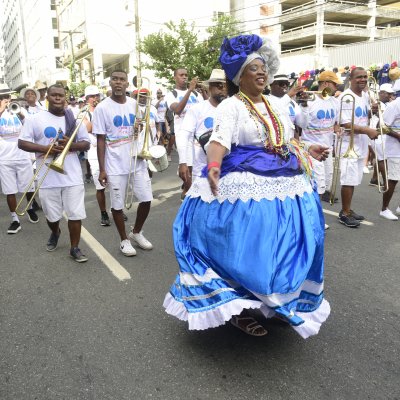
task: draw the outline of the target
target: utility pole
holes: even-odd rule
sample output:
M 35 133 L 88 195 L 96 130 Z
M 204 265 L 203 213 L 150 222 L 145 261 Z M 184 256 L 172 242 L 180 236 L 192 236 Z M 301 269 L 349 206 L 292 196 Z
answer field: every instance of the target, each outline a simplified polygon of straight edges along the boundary
M 73 32 L 72 31 L 68 31 L 69 36 L 70 40 L 71 50 L 71 57 L 70 74 L 71 82 L 76 82 L 75 65 L 75 56 L 74 51 L 73 40 L 72 36 Z
M 140 28 L 139 9 L 139 5 L 138 7 L 139 0 L 134 0 L 135 20 L 135 38 L 136 52 L 137 74 L 137 79 L 138 85 L 142 86 L 141 77 L 141 67 L 140 46 Z

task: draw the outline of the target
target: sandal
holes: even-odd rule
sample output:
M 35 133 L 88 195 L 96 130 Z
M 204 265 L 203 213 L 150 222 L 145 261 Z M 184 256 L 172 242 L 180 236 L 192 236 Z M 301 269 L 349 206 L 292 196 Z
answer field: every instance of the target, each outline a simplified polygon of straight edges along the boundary
M 233 316 L 230 321 L 232 325 L 236 327 L 249 335 L 254 336 L 265 336 L 268 332 L 264 327 L 259 324 L 257 320 L 256 321 L 253 317 L 247 316 L 245 317 Z M 245 320 L 249 321 L 244 326 L 240 324 L 240 322 Z

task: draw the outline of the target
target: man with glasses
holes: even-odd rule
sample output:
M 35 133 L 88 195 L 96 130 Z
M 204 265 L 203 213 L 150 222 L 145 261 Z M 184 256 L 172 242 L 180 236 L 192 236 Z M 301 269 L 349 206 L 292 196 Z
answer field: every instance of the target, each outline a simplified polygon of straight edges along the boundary
M 18 216 L 15 211 L 17 206 L 16 193 L 25 191 L 32 180 L 33 176 L 33 168 L 30 154 L 18 148 L 18 140 L 22 127 L 22 123 L 18 115 L 10 112 L 9 107 L 11 96 L 15 91 L 10 90 L 6 84 L 0 84 L 0 178 L 2 190 L 6 197 L 12 221 L 7 231 L 8 234 L 15 234 L 21 230 L 21 225 Z M 36 223 L 40 220 L 32 207 L 27 210 L 28 218 L 31 223 Z M 28 201 L 32 198 L 34 187 L 32 186 L 26 196 Z
M 319 144 L 324 145 L 332 149 L 333 143 L 334 133 L 340 130 L 338 123 L 339 111 L 339 103 L 337 99 L 333 97 L 336 90 L 337 85 L 342 83 L 334 72 L 328 71 L 323 71 L 318 78 L 318 92 L 327 89 L 331 90 L 332 96 L 324 99 L 321 95 L 316 94 L 314 99 L 308 102 L 307 112 L 309 123 L 302 131 L 302 141 L 309 145 L 314 144 Z M 321 199 L 329 199 L 329 191 L 332 183 L 333 165 L 332 150 L 327 159 L 323 161 L 313 160 L 313 169 L 317 185 L 317 189 Z M 330 227 L 325 223 L 325 230 Z
M 215 115 L 217 107 L 227 96 L 225 81 L 226 82 L 224 71 L 219 69 L 213 69 L 210 78 L 203 82 L 209 86 L 209 99 L 193 106 L 187 111 L 180 130 L 176 137 L 177 148 L 179 156 L 179 175 L 183 182 L 186 188 L 190 188 L 192 181 L 192 177 L 196 177 L 201 175 L 202 168 L 207 164 L 207 158 L 203 148 L 208 139 L 211 135 L 213 128 Z M 189 162 L 193 160 L 193 166 L 191 169 Z
M 300 86 L 289 90 L 289 80 L 287 75 L 280 74 L 274 76 L 274 80 L 270 85 L 271 92 L 268 99 L 274 108 L 287 110 L 287 114 L 286 116 L 290 121 L 292 125 L 292 137 L 299 138 L 299 134 L 300 128 L 307 126 L 308 122 L 307 113 L 304 111 L 307 106 L 307 102 L 302 102 L 300 107 L 292 98 L 297 94 L 305 89 Z
M 363 175 L 364 161 L 368 154 L 368 137 L 374 140 L 377 136 L 377 130 L 369 127 L 370 109 L 370 102 L 368 94 L 364 91 L 367 85 L 368 73 L 363 67 L 355 67 L 350 74 L 350 87 L 339 96 L 339 103 L 342 101 L 341 126 L 346 129 L 341 148 L 340 178 L 341 186 L 342 209 L 339 214 L 339 222 L 348 227 L 354 228 L 359 226 L 361 221 L 365 219 L 364 216 L 358 214 L 351 209 L 351 204 L 355 186 L 361 185 Z M 354 117 L 354 150 L 359 158 L 344 158 L 343 155 L 349 148 L 351 123 Z M 354 97 L 354 101 L 347 102 L 346 100 L 352 99 L 348 94 Z M 354 116 L 353 113 L 353 105 L 354 107 Z

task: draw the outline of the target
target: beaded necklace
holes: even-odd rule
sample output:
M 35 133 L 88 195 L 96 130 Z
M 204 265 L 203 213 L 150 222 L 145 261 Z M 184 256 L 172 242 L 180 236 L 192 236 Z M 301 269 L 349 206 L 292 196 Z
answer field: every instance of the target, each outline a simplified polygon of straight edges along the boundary
M 260 140 L 263 142 L 265 148 L 270 151 L 284 155 L 288 153 L 285 144 L 284 129 L 280 120 L 276 113 L 275 113 L 267 100 L 262 95 L 262 101 L 265 106 L 271 121 L 271 122 L 264 117 L 247 95 L 240 91 L 238 94 L 238 98 L 243 102 L 249 112 L 250 116 L 255 122 Z M 261 124 L 265 138 L 264 140 L 259 129 L 259 124 Z

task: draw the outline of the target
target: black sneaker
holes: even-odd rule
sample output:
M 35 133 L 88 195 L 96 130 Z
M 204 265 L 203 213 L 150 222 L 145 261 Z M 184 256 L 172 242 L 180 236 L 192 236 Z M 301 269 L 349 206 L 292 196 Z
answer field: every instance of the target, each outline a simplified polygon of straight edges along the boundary
M 365 217 L 361 215 L 359 215 L 352 210 L 350 210 L 350 215 L 354 218 L 359 221 L 361 221 L 365 220 Z
M 81 251 L 78 247 L 71 248 L 70 255 L 76 262 L 80 263 L 87 262 L 88 260 L 88 259 Z
M 107 213 L 103 214 L 101 214 L 101 226 L 110 226 L 111 224 L 109 217 Z
M 21 227 L 20 222 L 16 221 L 13 221 L 10 225 L 7 231 L 8 234 L 15 234 L 21 230 Z
M 31 209 L 27 210 L 28 218 L 31 223 L 35 224 L 39 222 L 39 219 L 36 213 L 33 209 Z
M 378 187 L 378 182 L 377 180 L 373 180 L 371 179 L 369 183 L 369 186 L 373 186 Z
M 36 200 L 34 199 L 32 202 L 32 208 L 35 212 L 43 209 L 42 208 L 39 204 L 38 204 Z
M 47 243 L 46 250 L 50 252 L 56 250 L 58 243 L 59 238 L 61 233 L 60 229 L 58 235 L 56 235 L 52 232 Z
M 128 218 L 126 214 L 124 212 L 123 215 L 123 219 L 125 222 L 128 221 Z
M 326 202 L 330 202 L 330 192 L 328 191 L 326 191 L 322 194 L 321 199 L 322 201 Z M 338 202 L 338 198 L 336 197 L 335 196 L 334 203 L 337 203 Z
M 340 215 L 339 213 L 339 222 L 343 224 L 348 227 L 355 228 L 359 226 L 360 224 L 360 222 L 352 216 L 350 215 L 348 216 L 344 214 L 342 211 Z

